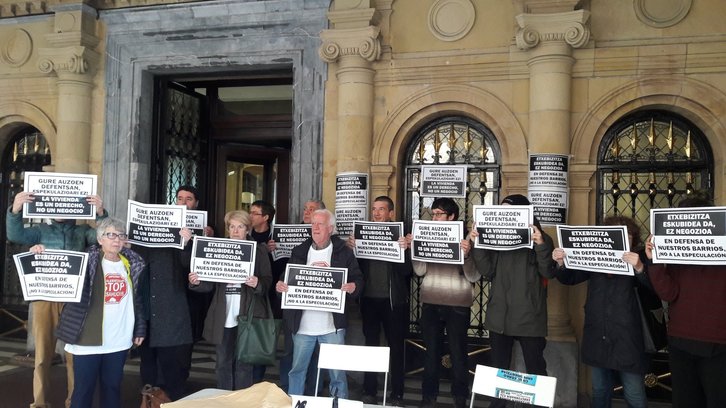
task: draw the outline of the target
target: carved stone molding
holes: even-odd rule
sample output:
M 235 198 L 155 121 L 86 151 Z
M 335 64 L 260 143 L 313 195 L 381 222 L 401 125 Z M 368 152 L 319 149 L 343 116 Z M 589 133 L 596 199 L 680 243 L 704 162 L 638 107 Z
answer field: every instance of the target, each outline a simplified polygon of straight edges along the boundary
M 319 55 L 326 63 L 335 63 L 340 57 L 347 56 L 358 56 L 365 60 L 370 62 L 375 61 L 380 58 L 381 51 L 380 38 L 380 28 L 372 25 L 362 29 L 339 29 L 325 30 L 321 32 L 320 36 L 323 42 L 319 50 Z
M 428 15 L 428 26 L 431 33 L 440 40 L 449 42 L 459 40 L 468 34 L 472 28 L 474 24 L 476 16 L 475 9 L 470 0 L 437 0 L 431 5 Z
M 45 48 L 39 49 L 39 54 L 38 69 L 43 73 L 48 74 L 52 72 L 59 74 L 69 73 L 70 74 L 90 74 L 95 68 L 99 60 L 98 54 L 94 51 L 82 46 L 72 46 L 74 47 L 56 48 Z
M 515 17 L 520 28 L 518 29 L 515 37 L 518 48 L 522 50 L 527 50 L 535 47 L 542 42 L 557 42 L 562 41 L 568 44 L 574 48 L 579 48 L 585 45 L 589 41 L 590 35 L 590 29 L 586 24 L 590 15 L 589 11 L 583 10 L 579 10 L 570 12 L 551 14 L 521 14 Z
M 633 3 L 636 15 L 639 20 L 647 25 L 657 28 L 666 28 L 677 24 L 684 19 L 691 9 L 693 0 L 634 0 Z
M 33 42 L 29 33 L 22 29 L 16 29 L 2 40 L 0 44 L 0 59 L 3 63 L 13 67 L 19 67 L 25 64 L 31 56 L 33 49 Z

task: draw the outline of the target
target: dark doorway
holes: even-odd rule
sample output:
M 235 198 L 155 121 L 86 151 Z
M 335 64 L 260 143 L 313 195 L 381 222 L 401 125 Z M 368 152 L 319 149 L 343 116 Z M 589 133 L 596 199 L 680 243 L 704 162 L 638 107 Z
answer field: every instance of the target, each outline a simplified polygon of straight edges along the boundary
M 251 71 L 236 75 L 201 77 L 161 77 L 156 80 L 156 133 L 152 163 L 156 166 L 152 172 L 152 202 L 173 204 L 176 187 L 185 184 L 196 185 L 200 191 L 203 209 L 208 210 L 208 218 L 219 237 L 224 234 L 223 217 L 226 212 L 237 209 L 249 210 L 249 205 L 253 200 L 263 199 L 272 203 L 277 209 L 276 222 L 287 222 L 289 210 L 289 165 L 292 142 L 292 69 L 276 67 Z

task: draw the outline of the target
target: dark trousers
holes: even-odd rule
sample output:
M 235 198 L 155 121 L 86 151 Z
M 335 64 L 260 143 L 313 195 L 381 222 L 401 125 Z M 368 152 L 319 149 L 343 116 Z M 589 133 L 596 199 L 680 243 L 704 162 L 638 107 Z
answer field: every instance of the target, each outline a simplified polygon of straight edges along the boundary
M 121 408 L 121 384 L 123 376 L 123 369 L 128 353 L 128 349 L 117 352 L 104 354 L 82 355 L 74 355 L 74 377 L 75 385 L 71 399 L 71 408 L 92 408 L 97 381 L 100 382 L 100 406 L 106 408 Z
M 491 365 L 497 368 L 510 369 L 512 354 L 513 344 L 516 339 L 520 344 L 522 351 L 527 373 L 538 375 L 547 375 L 546 364 L 543 354 L 546 343 L 545 337 L 507 336 L 490 331 L 491 359 Z M 489 407 L 505 407 L 505 401 L 498 399 L 493 399 Z
M 382 327 L 390 350 L 390 363 L 391 395 L 398 398 L 403 397 L 404 387 L 404 341 L 407 330 L 408 316 L 408 304 L 396 305 L 391 310 L 390 299 L 384 298 L 372 298 L 366 297 L 361 300 L 362 327 L 366 346 L 379 346 Z M 375 396 L 377 392 L 378 382 L 378 373 L 368 373 L 364 374 L 363 390 L 365 394 Z
M 439 393 L 439 373 L 444 340 L 444 330 L 445 328 L 448 341 L 452 367 L 451 371 L 452 375 L 451 394 L 457 399 L 468 398 L 468 362 L 466 346 L 467 342 L 467 331 L 470 321 L 470 309 L 466 307 L 446 306 L 441 305 L 423 304 L 420 322 L 424 341 L 426 349 L 422 389 L 423 398 L 435 400 Z
M 699 356 L 671 346 L 669 350 L 669 361 L 672 374 L 673 398 L 672 402 L 674 408 L 710 408 L 723 407 L 726 402 L 726 387 L 724 383 L 726 376 L 726 351 L 706 357 Z
M 140 360 L 140 373 L 142 384 L 148 384 L 162 388 L 173 401 L 179 399 L 185 394 L 185 382 L 189 375 L 188 360 L 191 358 L 192 344 L 163 347 L 149 347 L 149 339 L 146 339 L 139 348 Z
M 222 343 L 216 346 L 216 366 L 217 388 L 228 390 L 238 390 L 250 387 L 253 383 L 253 365 L 244 363 L 238 361 L 236 353 L 237 331 L 237 327 L 231 328 L 224 328 Z

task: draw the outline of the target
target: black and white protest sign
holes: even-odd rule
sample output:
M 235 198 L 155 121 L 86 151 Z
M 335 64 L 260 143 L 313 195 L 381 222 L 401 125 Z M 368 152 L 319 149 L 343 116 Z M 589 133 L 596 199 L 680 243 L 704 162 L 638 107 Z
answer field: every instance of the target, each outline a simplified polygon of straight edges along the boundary
M 199 280 L 226 283 L 245 283 L 248 277 L 254 275 L 254 270 L 257 242 L 251 241 L 195 236 L 192 248 L 191 271 L 197 273 Z
M 336 175 L 336 203 L 335 207 L 336 227 L 337 233 L 342 236 L 346 236 L 352 234 L 353 230 L 353 223 L 356 221 L 363 221 L 367 219 L 368 201 L 368 174 L 351 172 L 344 172 Z
M 529 199 L 534 208 L 534 214 L 542 225 L 557 225 L 566 224 L 568 204 L 568 191 L 542 190 L 529 191 Z
M 403 234 L 403 222 L 373 222 L 357 221 L 354 226 L 355 252 L 356 258 L 379 260 L 400 263 L 405 262 L 405 250 L 400 245 L 398 241 Z
M 282 294 L 282 309 L 291 309 L 313 310 L 337 313 L 344 313 L 345 305 L 345 292 L 341 289 L 343 284 L 347 281 L 347 268 L 322 267 L 294 264 L 288 264 L 285 273 L 285 282 L 288 286 L 288 291 Z
M 25 301 L 32 301 L 39 300 L 61 302 L 79 302 L 81 298 L 87 264 L 88 254 L 83 252 L 55 250 L 47 250 L 40 254 L 28 253 L 17 254 L 13 256 Z
M 413 260 L 438 263 L 460 264 L 464 264 L 464 254 L 461 246 L 461 242 L 463 238 L 463 224 L 458 221 L 429 221 L 415 220 L 413 224 L 411 248 L 411 255 Z
M 630 250 L 627 226 L 567 226 L 557 225 L 557 233 L 560 246 L 565 252 L 564 265 L 568 268 L 585 270 L 591 272 L 597 272 L 613 274 L 634 275 L 633 267 L 622 259 L 624 253 Z
M 467 171 L 467 166 L 425 166 L 421 166 L 420 197 L 466 197 Z
M 272 228 L 272 239 L 276 245 L 275 249 L 272 253 L 274 260 L 285 258 L 290 258 L 292 249 L 311 237 L 311 225 L 307 224 L 275 224 Z
M 365 207 L 336 207 L 335 211 L 336 221 L 336 229 L 339 236 L 347 237 L 353 233 L 353 226 L 355 222 L 365 220 L 367 212 Z
M 87 197 L 97 194 L 97 176 L 86 174 L 53 173 L 39 172 L 25 172 L 24 177 L 25 191 L 32 193 L 35 198 L 33 202 L 24 204 L 23 209 L 23 217 L 30 218 L 38 217 L 58 219 L 96 219 L 96 207 L 91 205 L 87 201 Z
M 473 245 L 477 248 L 497 250 L 512 250 L 522 248 L 532 248 L 532 230 L 530 226 L 533 222 L 533 206 L 491 205 L 478 205 L 473 207 L 474 219 L 474 225 L 479 235 Z
M 360 206 L 367 207 L 368 199 L 368 175 L 364 173 L 341 173 L 336 175 L 336 208 L 340 206 Z
M 163 205 L 145 204 L 130 200 L 128 202 L 128 212 L 127 229 L 129 237 L 129 242 L 143 246 L 150 247 L 171 247 L 181 249 L 183 248 L 183 239 L 180 234 L 180 230 L 186 226 L 186 207 L 175 205 Z
M 651 209 L 650 218 L 650 225 L 653 236 L 652 241 L 654 245 L 653 256 L 653 263 L 678 263 L 708 265 L 721 265 L 726 264 L 726 207 L 691 207 L 689 208 L 665 209 Z
M 190 229 L 194 235 L 204 236 L 204 229 L 208 224 L 207 211 L 191 210 L 186 210 L 186 228 Z
M 551 188 L 555 187 L 568 188 L 568 167 L 569 157 L 565 155 L 553 154 L 531 154 L 529 166 L 529 190 L 538 187 L 547 187 Z

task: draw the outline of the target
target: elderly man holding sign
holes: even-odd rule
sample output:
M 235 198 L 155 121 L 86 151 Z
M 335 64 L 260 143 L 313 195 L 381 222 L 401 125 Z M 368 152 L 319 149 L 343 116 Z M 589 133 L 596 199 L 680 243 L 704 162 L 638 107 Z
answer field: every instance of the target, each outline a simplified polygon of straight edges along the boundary
M 303 395 L 307 369 L 316 344 L 325 343 L 344 344 L 347 325 L 345 314 L 319 310 L 286 309 L 283 301 L 284 316 L 285 322 L 293 333 L 293 361 L 289 376 L 289 387 L 288 394 Z M 347 281 L 341 285 L 340 290 L 357 298 L 363 289 L 363 279 L 361 271 L 352 251 L 343 240 L 334 235 L 335 217 L 327 208 L 314 211 L 312 218 L 312 237 L 293 249 L 288 270 L 291 264 L 306 265 L 322 268 L 330 267 L 347 269 Z M 347 380 L 343 371 L 330 370 L 330 395 L 336 395 L 341 398 L 348 398 Z M 279 293 L 286 293 L 290 288 L 285 281 L 278 281 L 275 287 Z

